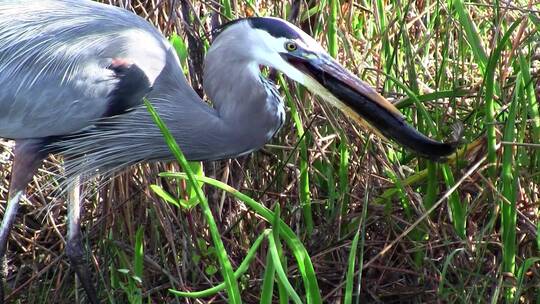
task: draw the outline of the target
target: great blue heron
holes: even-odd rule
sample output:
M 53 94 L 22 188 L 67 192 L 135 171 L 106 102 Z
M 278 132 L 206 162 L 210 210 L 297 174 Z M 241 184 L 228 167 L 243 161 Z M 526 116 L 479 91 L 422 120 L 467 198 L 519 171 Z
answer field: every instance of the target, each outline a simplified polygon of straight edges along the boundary
M 2 0 L 0 7 L 0 137 L 16 140 L 7 207 L 0 230 L 0 263 L 4 258 L 9 233 L 26 187 L 38 167 L 49 153 L 65 154 L 68 178 L 75 182 L 77 176 L 88 176 L 100 171 L 108 172 L 144 161 L 169 160 L 172 156 L 142 103 L 144 96 L 156 107 L 189 160 L 213 160 L 236 157 L 259 149 L 279 130 L 285 119 L 283 103 L 274 84 L 261 75 L 259 66 L 267 66 L 280 71 L 356 120 L 364 120 L 385 136 L 425 157 L 436 159 L 449 155 L 455 150 L 455 144 L 437 142 L 421 134 L 407 124 L 396 108 L 373 89 L 346 70 L 326 53 L 316 41 L 294 25 L 277 18 L 251 18 L 234 21 L 221 28 L 206 56 L 204 72 L 204 88 L 214 107 L 205 104 L 187 83 L 175 51 L 158 31 L 143 19 L 125 10 L 87 0 Z M 76 183 L 72 182 L 68 210 L 68 231 L 66 252 L 92 303 L 99 303 L 84 263 L 79 219 L 80 209 Z

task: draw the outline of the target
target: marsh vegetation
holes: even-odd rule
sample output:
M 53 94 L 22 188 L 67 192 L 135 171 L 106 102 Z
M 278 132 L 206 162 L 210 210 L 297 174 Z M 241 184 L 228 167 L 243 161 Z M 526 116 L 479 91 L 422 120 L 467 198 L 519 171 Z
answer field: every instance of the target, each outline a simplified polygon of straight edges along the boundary
M 274 71 L 263 71 L 278 84 L 285 99 L 288 119 L 279 133 L 261 151 L 233 160 L 190 165 L 194 178 L 190 181 L 178 163 L 141 164 L 118 174 L 114 179 L 86 183 L 84 234 L 101 296 L 112 303 L 229 303 L 239 294 L 245 303 L 323 302 L 327 303 L 406 302 L 540 302 L 540 209 L 540 5 L 532 0 L 497 1 L 427 0 L 294 1 L 250 0 L 192 1 L 110 0 L 106 2 L 128 8 L 157 26 L 174 44 L 191 84 L 201 94 L 202 60 L 212 29 L 222 21 L 253 15 L 274 16 L 289 20 L 317 39 L 340 62 L 394 102 L 411 123 L 423 133 L 444 141 L 457 121 L 464 125 L 463 145 L 445 164 L 427 161 L 361 127 Z M 31 185 L 9 243 L 8 264 L 11 268 L 7 294 L 13 303 L 71 303 L 85 295 L 73 287 L 74 276 L 64 255 L 66 200 L 55 191 L 62 178 L 61 157 L 51 155 Z M 9 143 L 3 141 L 0 199 L 5 202 L 9 177 Z M 226 259 L 231 263 L 230 271 L 221 267 Z M 170 290 L 201 293 L 179 294 Z

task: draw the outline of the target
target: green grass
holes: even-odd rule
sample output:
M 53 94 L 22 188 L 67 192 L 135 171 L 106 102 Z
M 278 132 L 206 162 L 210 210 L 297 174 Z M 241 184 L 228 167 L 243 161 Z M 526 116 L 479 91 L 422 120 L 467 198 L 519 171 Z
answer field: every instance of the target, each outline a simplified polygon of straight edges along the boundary
M 205 196 L 195 179 L 197 177 L 193 172 L 192 168 L 178 146 L 175 139 L 169 131 L 166 126 L 150 103 L 145 99 L 145 104 L 151 114 L 154 121 L 159 127 L 169 148 L 186 173 L 188 179 L 191 187 L 194 191 L 207 221 L 212 239 L 213 243 L 217 250 L 217 254 L 222 274 L 224 278 L 229 303 L 242 303 L 238 283 L 234 275 L 231 263 L 222 241 L 221 236 Z
M 354 123 L 281 75 L 275 79 L 286 102 L 288 120 L 279 134 L 263 150 L 236 160 L 200 164 L 187 163 L 171 137 L 166 137 L 179 162 L 138 165 L 104 184 L 88 182 L 84 218 L 85 244 L 93 251 L 89 256 L 102 298 L 114 303 L 199 303 L 203 302 L 288 303 L 448 302 L 453 303 L 539 302 L 540 295 L 540 157 L 539 64 L 537 59 L 540 24 L 537 5 L 529 7 L 529 1 L 490 1 L 430 0 L 416 1 L 374 0 L 356 1 L 330 0 L 301 3 L 296 24 L 314 36 L 336 59 L 391 100 L 416 128 L 438 140 L 446 139 L 456 121 L 464 123 L 464 145 L 444 165 L 423 160 Z M 62 254 L 65 212 L 62 196 L 50 203 L 60 179 L 57 174 L 61 160 L 54 157 L 48 160 L 31 186 L 9 246 L 10 303 L 46 303 L 56 299 L 84 302 L 84 292 L 74 290 L 73 276 Z M 157 26 L 169 37 L 190 80 L 194 80 L 193 58 L 185 35 L 188 30 L 205 44 L 213 12 L 220 11 L 223 20 L 255 14 L 288 18 L 293 11 L 293 1 L 246 1 L 190 2 L 190 21 L 186 23 L 164 2 L 155 7 L 149 2 L 131 1 L 133 10 Z M 0 173 L 7 186 L 9 162 Z M 0 196 L 5 199 L 7 190 L 0 187 Z

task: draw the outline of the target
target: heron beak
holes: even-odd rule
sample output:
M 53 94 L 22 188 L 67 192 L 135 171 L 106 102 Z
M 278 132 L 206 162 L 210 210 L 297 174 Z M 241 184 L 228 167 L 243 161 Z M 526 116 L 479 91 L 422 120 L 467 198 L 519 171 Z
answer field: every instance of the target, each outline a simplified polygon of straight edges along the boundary
M 304 83 L 307 88 L 341 110 L 348 116 L 359 123 L 366 125 L 386 137 L 393 140 L 420 155 L 433 160 L 441 160 L 454 152 L 457 146 L 457 142 L 445 143 L 436 141 L 424 135 L 408 124 L 398 109 L 367 84 L 359 79 L 327 54 L 306 52 L 301 55 L 282 54 L 284 59 L 307 76 Z

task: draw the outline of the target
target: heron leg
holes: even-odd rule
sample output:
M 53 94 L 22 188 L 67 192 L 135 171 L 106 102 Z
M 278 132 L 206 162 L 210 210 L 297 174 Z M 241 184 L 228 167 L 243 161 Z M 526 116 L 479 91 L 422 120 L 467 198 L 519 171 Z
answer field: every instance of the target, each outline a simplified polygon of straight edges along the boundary
M 18 211 L 20 201 L 24 193 L 25 188 L 32 178 L 37 169 L 41 164 L 46 155 L 42 150 L 43 146 L 43 142 L 39 140 L 20 140 L 16 142 L 14 150 L 14 157 L 11 174 L 11 178 L 6 209 L 0 227 L 0 303 L 4 303 L 4 283 L 7 272 L 4 259 L 5 257 L 9 235 Z
M 71 266 L 74 270 L 80 281 L 91 303 L 95 304 L 99 303 L 96 291 L 94 287 L 91 275 L 85 259 L 85 254 L 82 241 L 80 216 L 82 208 L 80 194 L 80 179 L 78 176 L 70 185 L 68 190 L 69 194 L 68 205 L 68 231 L 66 249 L 66 254 L 71 262 Z

